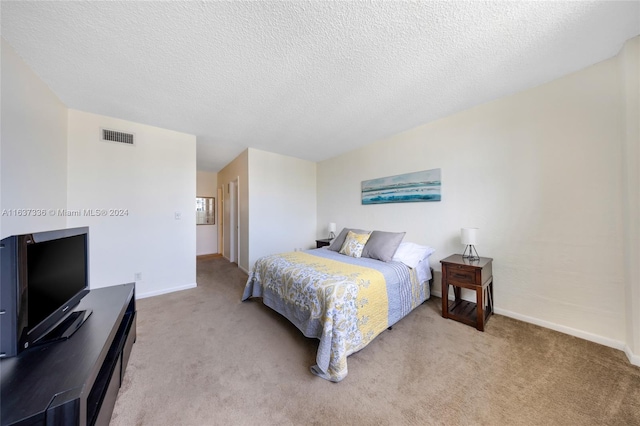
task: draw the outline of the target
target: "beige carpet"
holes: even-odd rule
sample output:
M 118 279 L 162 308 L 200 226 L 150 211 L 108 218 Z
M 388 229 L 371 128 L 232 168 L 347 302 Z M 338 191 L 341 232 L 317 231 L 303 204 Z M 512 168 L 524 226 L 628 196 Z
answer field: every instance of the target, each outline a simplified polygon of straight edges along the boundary
M 111 426 L 150 425 L 476 425 L 640 425 L 640 369 L 630 364 L 623 352 L 498 315 L 489 319 L 485 333 L 440 316 L 440 298 L 432 298 L 348 360 L 349 375 L 341 383 L 332 383 L 312 375 L 308 369 L 314 362 L 318 340 L 305 338 L 294 326 L 257 300 L 239 302 L 247 276 L 222 258 L 198 260 L 198 288 L 138 301 L 138 336 L 111 421 Z

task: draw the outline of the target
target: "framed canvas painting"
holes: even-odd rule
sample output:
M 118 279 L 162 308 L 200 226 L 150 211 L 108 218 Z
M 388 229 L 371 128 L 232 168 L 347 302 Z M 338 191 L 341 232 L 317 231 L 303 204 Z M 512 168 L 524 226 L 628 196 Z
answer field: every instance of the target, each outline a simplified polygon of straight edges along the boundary
M 441 201 L 441 169 L 434 169 L 363 181 L 361 185 L 362 195 L 362 204 L 402 203 L 407 202 L 428 202 Z

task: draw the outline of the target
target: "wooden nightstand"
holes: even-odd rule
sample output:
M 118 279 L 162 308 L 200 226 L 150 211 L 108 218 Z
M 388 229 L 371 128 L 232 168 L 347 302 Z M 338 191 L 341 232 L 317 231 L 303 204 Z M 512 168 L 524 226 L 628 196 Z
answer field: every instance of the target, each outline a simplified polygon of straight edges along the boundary
M 331 243 L 332 239 L 317 239 L 316 242 L 317 248 L 320 248 L 325 246 L 329 246 Z
M 442 265 L 442 317 L 456 320 L 475 327 L 480 331 L 484 331 L 485 323 L 493 312 L 493 293 L 492 258 L 481 258 L 473 261 L 462 257 L 462 255 L 456 254 L 439 261 Z M 461 299 L 461 291 L 462 287 L 476 291 L 476 303 Z M 455 299 L 452 301 L 448 301 L 449 286 L 453 286 Z

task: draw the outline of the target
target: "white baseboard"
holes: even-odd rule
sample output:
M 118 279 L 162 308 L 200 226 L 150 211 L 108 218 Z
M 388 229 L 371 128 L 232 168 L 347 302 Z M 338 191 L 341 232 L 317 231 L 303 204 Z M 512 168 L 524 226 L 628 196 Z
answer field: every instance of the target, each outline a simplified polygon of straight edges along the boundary
M 619 350 L 624 350 L 626 346 L 624 342 L 608 338 L 580 330 L 532 317 L 505 310 L 499 308 L 495 308 L 495 313 L 547 328 L 590 341 Z
M 631 363 L 632 364 L 640 367 L 640 355 L 635 355 L 631 350 L 628 345 L 624 345 L 624 351 L 628 358 Z
M 631 364 L 640 366 L 640 356 L 633 353 L 629 347 L 624 342 L 608 338 L 576 329 L 525 315 L 502 309 L 496 307 L 493 311 L 497 314 L 505 316 L 553 330 L 599 344 L 616 349 L 624 351 Z M 441 297 L 441 292 L 432 291 L 432 296 Z
M 136 299 L 140 299 L 157 296 L 174 292 L 179 291 L 195 288 L 197 287 L 197 283 L 191 283 L 193 284 L 188 284 L 180 286 L 154 291 L 143 293 L 136 294 Z

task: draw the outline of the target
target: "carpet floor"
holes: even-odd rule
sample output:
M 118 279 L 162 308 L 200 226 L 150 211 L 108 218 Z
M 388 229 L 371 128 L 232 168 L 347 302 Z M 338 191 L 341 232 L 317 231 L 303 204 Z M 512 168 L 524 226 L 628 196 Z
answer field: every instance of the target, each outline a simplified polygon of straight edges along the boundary
M 295 326 L 256 299 L 240 302 L 247 275 L 221 257 L 197 261 L 197 288 L 137 301 L 137 336 L 111 420 L 111 426 L 151 425 L 544 425 L 640 425 L 640 369 L 630 364 L 624 352 L 496 314 L 489 319 L 484 333 L 463 324 L 440 317 L 440 299 L 432 297 L 389 330 L 382 333 L 364 349 L 348 358 L 349 375 L 340 383 L 332 383 L 313 375 L 308 368 L 314 364 L 318 340 L 305 338 Z

